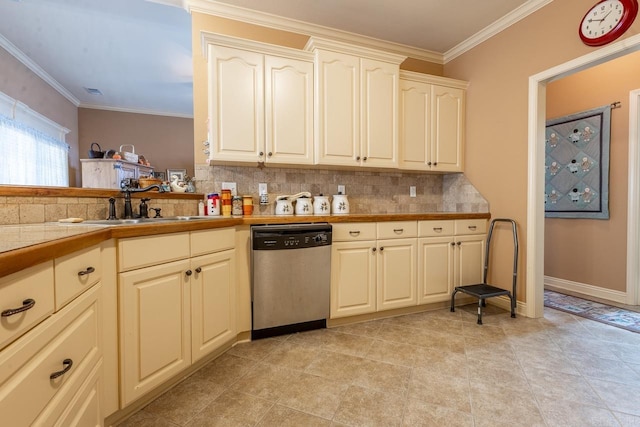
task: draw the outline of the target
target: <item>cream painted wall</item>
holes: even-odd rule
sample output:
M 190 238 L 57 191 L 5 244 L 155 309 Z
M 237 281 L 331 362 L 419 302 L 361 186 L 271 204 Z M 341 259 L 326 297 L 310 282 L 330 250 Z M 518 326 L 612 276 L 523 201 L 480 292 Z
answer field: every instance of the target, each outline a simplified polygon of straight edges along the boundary
M 0 47 L 0 90 L 9 96 L 22 102 L 32 109 L 70 130 L 66 137 L 66 142 L 70 145 L 69 160 L 69 174 L 70 186 L 79 186 L 81 173 L 80 169 L 78 141 L 78 118 L 77 107 L 16 59 L 4 49 Z
M 545 220 L 545 275 L 622 292 L 626 292 L 626 261 L 628 174 L 629 92 L 640 87 L 640 52 L 631 54 L 553 82 L 547 85 L 547 118 L 554 118 L 590 109 L 620 101 L 622 107 L 612 110 L 611 118 L 609 220 L 560 219 L 550 218 Z
M 595 49 L 582 44 L 577 34 L 577 28 L 584 14 L 592 3 L 581 0 L 565 0 L 553 2 L 445 65 L 444 76 L 470 81 L 467 96 L 467 117 L 465 159 L 465 175 L 489 202 L 492 217 L 507 217 L 515 219 L 519 224 L 521 254 L 518 293 L 518 300 L 525 300 L 527 201 L 528 178 L 527 173 L 528 149 L 528 78 L 533 75 L 591 52 Z M 506 237 L 496 238 L 496 248 L 491 265 L 496 267 L 491 276 L 492 282 L 509 284 L 511 256 L 508 252 Z M 640 33 L 640 18 L 634 22 L 623 38 Z
M 87 158 L 89 149 L 92 142 L 97 142 L 103 150 L 113 149 L 118 150 L 121 144 L 134 144 L 136 154 L 142 154 L 157 171 L 166 171 L 166 169 L 186 169 L 189 176 L 194 176 L 194 161 L 192 147 L 194 139 L 193 132 L 193 119 L 144 114 L 131 113 L 83 108 L 78 108 L 80 158 Z

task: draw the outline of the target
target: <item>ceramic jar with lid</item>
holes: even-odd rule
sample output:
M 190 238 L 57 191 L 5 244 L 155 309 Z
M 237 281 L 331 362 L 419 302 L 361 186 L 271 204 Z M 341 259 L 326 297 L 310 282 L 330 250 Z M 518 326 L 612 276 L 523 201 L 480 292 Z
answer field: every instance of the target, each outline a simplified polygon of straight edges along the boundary
M 313 211 L 314 215 L 330 215 L 331 205 L 328 197 L 321 194 L 314 197 L 313 206 Z
M 349 214 L 350 207 L 349 206 L 349 202 L 346 195 L 340 193 L 333 196 L 332 205 L 332 214 Z
M 296 199 L 295 210 L 295 215 L 313 215 L 314 211 L 313 205 L 310 197 L 302 196 Z

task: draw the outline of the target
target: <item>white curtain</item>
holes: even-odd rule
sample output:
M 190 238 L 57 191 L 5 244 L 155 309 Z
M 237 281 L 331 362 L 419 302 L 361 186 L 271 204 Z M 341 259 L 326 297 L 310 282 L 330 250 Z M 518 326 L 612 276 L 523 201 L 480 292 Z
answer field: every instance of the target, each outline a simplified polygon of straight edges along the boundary
M 0 114 L 0 184 L 19 185 L 69 186 L 68 157 L 69 147 L 65 142 L 54 138 L 21 123 Z

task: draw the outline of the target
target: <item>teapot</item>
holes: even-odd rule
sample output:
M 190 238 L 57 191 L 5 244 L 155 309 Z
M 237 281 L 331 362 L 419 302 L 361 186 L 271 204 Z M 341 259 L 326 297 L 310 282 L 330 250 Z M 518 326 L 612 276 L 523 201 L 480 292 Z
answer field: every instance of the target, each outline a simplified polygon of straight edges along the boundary
M 349 214 L 349 203 L 346 195 L 340 193 L 333 196 L 332 205 L 332 214 Z
M 330 215 L 331 205 L 329 201 L 329 197 L 321 194 L 314 197 L 313 206 L 313 211 L 314 215 Z

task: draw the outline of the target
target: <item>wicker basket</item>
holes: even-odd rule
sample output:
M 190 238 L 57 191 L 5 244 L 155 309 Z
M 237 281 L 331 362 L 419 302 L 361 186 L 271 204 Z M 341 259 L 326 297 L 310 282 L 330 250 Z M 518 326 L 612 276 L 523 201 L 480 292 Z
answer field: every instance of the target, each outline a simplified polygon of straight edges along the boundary
M 149 177 L 142 177 L 138 180 L 139 184 L 139 188 L 143 188 L 147 187 L 151 185 L 159 185 L 163 183 L 160 179 Z M 151 191 L 157 191 L 159 190 L 155 189 Z

